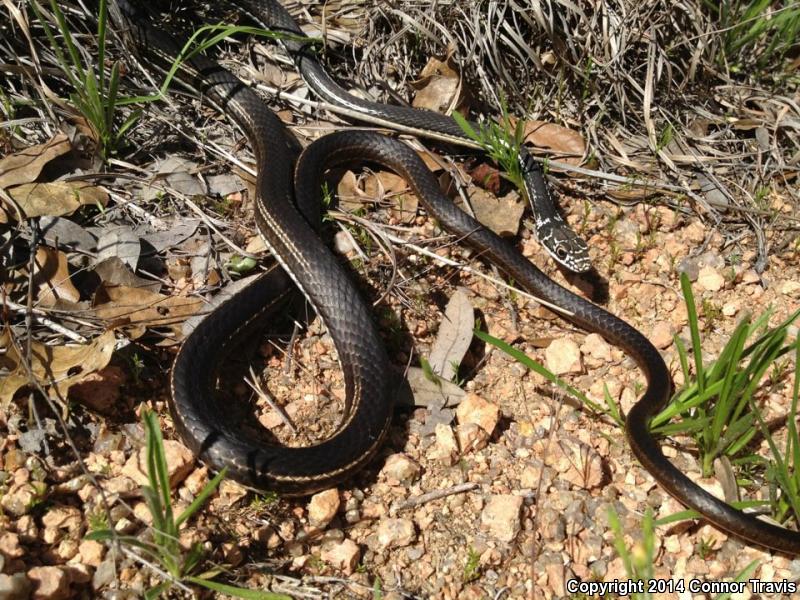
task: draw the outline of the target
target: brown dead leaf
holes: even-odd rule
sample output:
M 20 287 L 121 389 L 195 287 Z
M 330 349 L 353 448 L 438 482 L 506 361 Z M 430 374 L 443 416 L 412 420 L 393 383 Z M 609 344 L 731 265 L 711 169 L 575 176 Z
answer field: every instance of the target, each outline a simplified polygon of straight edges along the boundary
M 42 216 L 59 216 L 68 215 L 85 205 L 106 205 L 108 201 L 108 194 L 101 189 L 86 182 L 62 182 L 30 183 L 16 186 L 6 190 L 19 206 L 25 218 L 30 218 Z M 2 215 L 0 215 L 0 222 L 5 222 Z
M 363 193 L 359 187 L 359 182 L 355 173 L 351 171 L 347 171 L 338 183 L 337 192 L 340 207 L 344 210 L 353 211 L 363 208 L 363 203 L 361 200 Z
M 535 120 L 525 122 L 523 141 L 532 143 L 536 147 L 547 149 L 559 155 L 559 160 L 574 165 L 579 165 L 586 150 L 586 142 L 579 132 L 551 123 Z M 513 121 L 511 125 L 516 125 Z
M 136 339 L 143 335 L 148 327 L 155 327 L 168 330 L 170 337 L 164 341 L 163 345 L 168 345 L 176 342 L 183 337 L 181 331 L 183 321 L 198 312 L 203 306 L 202 299 L 177 296 L 167 296 L 144 289 L 115 285 L 104 284 L 96 291 L 93 303 L 93 311 L 96 316 L 107 321 L 109 328 L 122 329 L 129 338 Z
M 71 145 L 66 135 L 58 134 L 46 143 L 30 147 L 11 155 L 4 157 L 0 162 L 0 188 L 6 188 L 35 181 L 46 164 L 55 158 L 71 151 Z
M 515 236 L 518 232 L 520 223 L 524 210 L 524 203 L 520 201 L 518 193 L 514 191 L 499 199 L 480 188 L 474 188 L 470 193 L 470 202 L 477 220 L 497 234 L 503 236 Z
M 52 307 L 60 300 L 71 302 L 77 302 L 80 298 L 80 294 L 71 281 L 67 256 L 53 247 L 41 246 L 37 249 L 34 263 L 33 286 L 36 290 L 36 301 L 39 306 Z
M 413 107 L 427 109 L 437 112 L 447 114 L 458 106 L 461 94 L 461 78 L 458 72 L 446 61 L 441 61 L 435 58 L 431 58 L 423 69 L 419 80 L 412 83 L 413 87 L 418 90 L 412 102 Z
M 48 387 L 54 384 L 60 395 L 65 398 L 70 387 L 82 381 L 91 374 L 107 366 L 111 358 L 115 344 L 115 338 L 112 331 L 108 331 L 88 344 L 78 345 L 49 346 L 36 342 L 31 343 L 30 369 L 33 375 L 43 386 Z M 5 407 L 20 388 L 31 383 L 22 358 L 6 331 L 0 334 L 0 347 L 5 348 L 5 353 L 0 359 L 0 363 L 9 373 L 0 379 L 0 407 Z
M 500 170 L 485 163 L 478 163 L 475 167 L 468 170 L 470 177 L 475 184 L 494 194 L 499 193 L 501 180 L 500 175 Z

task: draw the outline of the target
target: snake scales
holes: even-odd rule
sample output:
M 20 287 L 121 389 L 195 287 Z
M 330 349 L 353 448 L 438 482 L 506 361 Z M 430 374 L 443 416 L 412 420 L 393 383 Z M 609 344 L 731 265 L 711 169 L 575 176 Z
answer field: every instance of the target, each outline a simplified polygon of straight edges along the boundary
M 667 460 L 649 430 L 648 421 L 668 400 L 671 388 L 669 373 L 659 353 L 643 335 L 622 320 L 554 282 L 521 255 L 510 243 L 492 233 L 451 203 L 417 155 L 397 139 L 363 131 L 343 131 L 323 137 L 305 150 L 295 170 L 285 128 L 256 93 L 214 62 L 198 54 L 182 64 L 182 78 L 227 115 L 247 134 L 258 164 L 255 217 L 258 230 L 280 264 L 219 306 L 186 340 L 173 366 L 171 407 L 177 429 L 189 447 L 214 469 L 228 468 L 230 476 L 251 487 L 298 495 L 330 487 L 365 466 L 383 441 L 392 417 L 389 361 L 367 307 L 344 270 L 317 236 L 324 171 L 355 162 L 370 162 L 403 175 L 432 218 L 515 280 L 522 288 L 554 306 L 566 318 L 585 330 L 596 332 L 628 353 L 647 377 L 647 390 L 627 415 L 626 434 L 637 459 L 670 494 L 720 528 L 761 545 L 786 552 L 800 553 L 800 535 L 743 513 L 703 490 Z M 214 393 L 221 358 L 254 322 L 283 306 L 293 285 L 300 289 L 326 325 L 336 347 L 346 386 L 346 416 L 333 436 L 314 446 L 298 448 L 265 445 L 231 421 Z M 367 102 L 347 93 L 327 75 L 289 13 L 276 0 L 239 0 L 236 4 L 261 26 L 297 36 L 282 41 L 311 88 L 326 101 L 353 109 L 369 121 L 427 137 L 471 145 L 453 120 L 430 112 Z M 541 228 L 537 231 L 547 249 L 566 266 L 581 272 L 588 267 L 585 244 L 566 228 L 552 205 L 544 178 L 526 154 L 520 156 L 529 196 Z M 172 39 L 157 29 L 127 0 L 116 0 L 113 15 L 140 51 L 157 63 L 169 63 L 181 50 Z

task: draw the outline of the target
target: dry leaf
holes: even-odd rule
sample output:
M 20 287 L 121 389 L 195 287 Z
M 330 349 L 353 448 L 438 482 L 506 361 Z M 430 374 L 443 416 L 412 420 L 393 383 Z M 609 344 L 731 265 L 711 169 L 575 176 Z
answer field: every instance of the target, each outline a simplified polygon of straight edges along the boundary
M 446 62 L 440 61 L 435 58 L 431 58 L 423 69 L 420 79 L 413 83 L 413 87 L 418 90 L 412 102 L 413 107 L 427 109 L 441 113 L 448 114 L 458 106 L 461 89 L 461 79 L 458 72 Z
M 523 141 L 532 143 L 535 147 L 545 148 L 559 155 L 559 160 L 571 164 L 577 165 L 581 162 L 586 149 L 586 144 L 582 136 L 579 132 L 555 124 L 534 120 L 525 123 Z
M 398 399 L 398 403 L 431 408 L 440 408 L 457 405 L 467 393 L 452 382 L 442 379 L 432 382 L 422 368 L 414 367 L 409 367 L 406 378 L 412 394 L 411 399 L 402 396 Z
M 470 191 L 470 202 L 477 220 L 500 236 L 515 236 L 518 232 L 520 223 L 524 210 L 524 203 L 520 201 L 518 193 L 513 191 L 499 199 L 480 188 L 475 188 Z
M 42 216 L 61 216 L 71 214 L 84 205 L 106 205 L 108 201 L 108 194 L 101 189 L 86 182 L 63 182 L 32 183 L 15 186 L 5 191 L 17 202 L 25 218 L 30 218 Z
M 94 252 L 97 242 L 95 237 L 80 225 L 71 220 L 59 217 L 53 217 L 45 216 L 40 219 L 39 224 L 45 242 L 54 247 L 65 247 L 70 250 L 76 250 L 86 253 Z
M 69 387 L 82 381 L 91 374 L 107 366 L 111 358 L 115 345 L 114 332 L 108 331 L 88 344 L 75 345 L 47 346 L 37 342 L 32 342 L 31 347 L 30 368 L 34 376 L 43 386 L 48 387 L 54 383 L 61 397 L 66 398 Z M 0 379 L 0 407 L 5 407 L 12 399 L 17 390 L 30 383 L 26 369 L 15 345 L 10 343 L 10 337 L 6 331 L 0 334 L 0 347 L 5 348 L 5 354 L 0 357 L 0 364 L 10 373 Z
M 139 238 L 132 230 L 129 226 L 118 226 L 107 231 L 98 239 L 97 246 L 97 260 L 102 261 L 112 257 L 117 257 L 130 267 L 132 271 L 136 270 L 141 250 L 141 246 Z
M 177 296 L 167 296 L 144 289 L 104 284 L 96 291 L 93 303 L 95 316 L 107 321 L 109 327 L 122 329 L 131 340 L 140 337 L 145 333 L 147 327 L 155 327 L 168 330 L 172 337 L 164 341 L 165 345 L 176 342 L 182 338 L 181 330 L 183 322 L 202 308 L 203 304 L 202 299 Z
M 358 179 L 354 172 L 347 170 L 337 185 L 337 195 L 339 199 L 339 204 L 342 209 L 348 211 L 354 211 L 363 208 L 363 203 L 361 200 L 363 194 L 358 185 Z
M 33 286 L 36 291 L 37 306 L 52 307 L 60 300 L 71 302 L 78 302 L 81 296 L 70 280 L 69 265 L 66 255 L 53 247 L 41 246 L 37 249 L 34 263 Z
M 458 368 L 466 353 L 473 337 L 473 329 L 475 325 L 475 319 L 473 306 L 464 291 L 457 289 L 449 301 L 430 353 L 429 363 L 433 371 L 445 380 L 453 380 Z
M 17 185 L 29 183 L 36 180 L 47 163 L 57 157 L 67 153 L 71 150 L 71 145 L 66 135 L 58 134 L 46 143 L 27 148 L 17 153 L 4 157 L 0 162 L 0 188 L 6 188 Z

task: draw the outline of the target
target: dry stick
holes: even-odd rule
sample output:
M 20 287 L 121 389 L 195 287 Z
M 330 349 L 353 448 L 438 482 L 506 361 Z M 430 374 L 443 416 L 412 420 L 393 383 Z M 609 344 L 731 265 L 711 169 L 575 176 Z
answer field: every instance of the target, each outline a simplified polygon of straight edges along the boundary
M 43 315 L 44 311 L 34 308 L 30 309 L 27 307 L 6 299 L 4 304 L 13 311 L 20 313 L 25 312 L 28 317 L 33 321 L 39 323 L 77 343 L 83 344 L 88 343 L 88 339 L 81 335 L 51 320 Z
M 460 484 L 447 488 L 433 491 L 410 498 L 398 506 L 395 510 L 398 512 L 412 508 L 452 495 L 468 492 L 476 489 L 480 487 L 478 483 L 474 482 Z
M 273 399 L 270 394 L 265 391 L 258 383 L 258 379 L 251 365 L 249 371 L 251 379 L 245 378 L 244 381 L 254 392 L 257 396 L 265 401 L 279 416 L 283 422 L 290 430 L 294 435 L 298 431 L 285 412 Z

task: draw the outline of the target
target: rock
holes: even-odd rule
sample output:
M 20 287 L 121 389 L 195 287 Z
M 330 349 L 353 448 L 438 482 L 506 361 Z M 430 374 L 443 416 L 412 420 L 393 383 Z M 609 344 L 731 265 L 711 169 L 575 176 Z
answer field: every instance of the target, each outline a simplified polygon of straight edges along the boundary
M 105 554 L 105 546 L 97 541 L 91 540 L 85 540 L 80 543 L 78 550 L 81 563 L 94 567 L 98 567 L 102 561 Z
M 36 489 L 29 483 L 24 483 L 12 486 L 7 493 L 3 494 L 0 503 L 5 512 L 17 517 L 27 514 L 35 503 L 39 496 Z
M 413 543 L 416 538 L 416 532 L 414 524 L 411 520 L 400 518 L 385 518 L 380 521 L 377 530 L 377 537 L 378 543 L 381 549 L 397 548 L 407 546 Z
M 33 597 L 34 600 L 67 600 L 70 596 L 70 577 L 65 571 L 58 567 L 54 566 L 44 566 L 40 567 L 34 567 L 27 572 L 28 579 L 30 579 L 34 586 Z
M 464 398 L 458 406 L 456 412 L 459 424 L 463 424 L 473 423 L 477 425 L 491 436 L 499 420 L 501 412 L 497 406 L 487 401 L 475 394 L 469 393 Z
M 19 536 L 15 533 L 4 531 L 0 536 L 0 555 L 10 559 L 23 557 L 24 550 L 19 543 Z
M 592 333 L 587 335 L 579 350 L 584 354 L 590 356 L 595 359 L 608 362 L 612 360 L 611 345 L 607 343 L 603 337 L 596 333 Z
M 82 518 L 80 510 L 78 508 L 70 506 L 56 506 L 48 510 L 42 518 L 42 523 L 46 529 L 63 529 L 70 532 L 74 531 L 80 527 Z
M 387 458 L 381 473 L 390 485 L 410 484 L 420 475 L 421 467 L 406 455 L 402 453 L 396 453 Z
M 796 298 L 800 298 L 800 282 L 792 280 L 787 280 L 782 283 L 779 290 L 782 295 L 787 295 Z
M 115 576 L 115 565 L 113 559 L 107 558 L 96 569 L 92 578 L 92 586 L 94 590 L 98 590 L 112 582 Z
M 435 442 L 428 454 L 429 458 L 437 461 L 447 466 L 453 465 L 457 459 L 459 453 L 456 438 L 450 426 L 445 424 L 439 423 L 435 429 Z
M 670 323 L 665 321 L 659 321 L 654 326 L 650 334 L 650 340 L 657 348 L 662 349 L 668 348 L 673 342 L 674 331 Z
M 560 338 L 552 341 L 545 351 L 546 365 L 548 369 L 558 376 L 567 373 L 576 373 L 582 371 L 581 356 L 580 349 L 575 341 L 569 338 Z
M 486 531 L 493 537 L 500 541 L 507 542 L 512 542 L 520 531 L 521 525 L 520 513 L 523 503 L 522 497 L 511 495 L 495 495 L 488 500 L 481 514 L 481 528 Z
M 70 386 L 69 397 L 97 412 L 107 415 L 113 413 L 118 405 L 120 394 L 120 388 L 126 381 L 125 372 L 119 367 L 112 364 L 99 371 L 87 374 L 79 383 Z
M 167 463 L 170 485 L 173 488 L 187 477 L 194 465 L 194 456 L 191 451 L 182 444 L 174 440 L 164 440 L 164 452 Z M 122 474 L 130 478 L 140 485 L 148 485 L 147 470 L 147 448 L 141 448 L 138 452 L 132 455 L 122 468 Z
M 705 291 L 715 292 L 720 290 L 724 287 L 725 281 L 721 274 L 713 267 L 707 266 L 700 269 L 697 280 L 697 282 Z
M 17 573 L 12 575 L 0 574 L 0 600 L 28 600 L 30 593 L 31 583 L 23 573 Z
M 462 453 L 473 451 L 479 451 L 487 446 L 489 439 L 489 434 L 476 423 L 467 423 L 458 425 L 457 432 L 457 436 L 458 444 L 461 449 Z
M 322 546 L 321 555 L 321 559 L 332 566 L 348 575 L 352 574 L 358 565 L 360 560 L 360 550 L 358 545 L 350 539 L 346 539 L 340 542 L 327 542 Z
M 315 527 L 324 528 L 334 517 L 338 511 L 340 506 L 340 499 L 338 490 L 334 488 L 316 494 L 312 497 L 308 507 L 308 513 L 309 523 Z

